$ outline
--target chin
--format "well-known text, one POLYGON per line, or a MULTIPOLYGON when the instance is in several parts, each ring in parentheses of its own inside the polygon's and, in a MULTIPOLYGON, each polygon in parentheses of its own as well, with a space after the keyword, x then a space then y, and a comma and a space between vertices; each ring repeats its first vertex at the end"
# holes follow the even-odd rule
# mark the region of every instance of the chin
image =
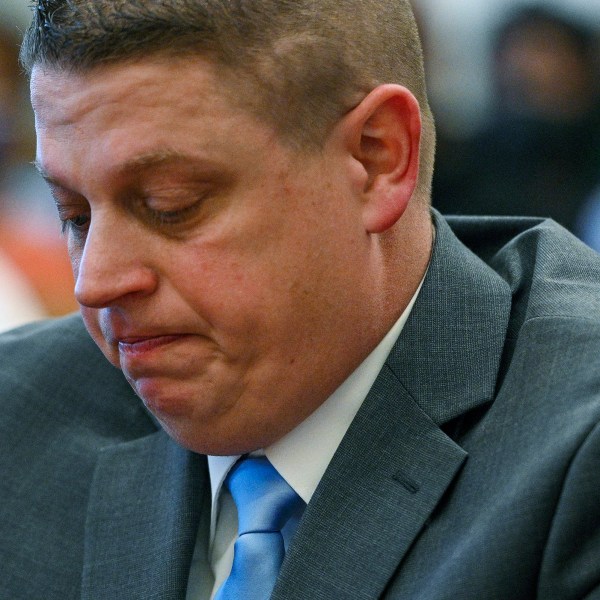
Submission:
POLYGON ((220 427, 199 426, 186 418, 171 419, 155 415, 168 435, 180 445, 193 452, 205 455, 221 455, 225 456, 246 454, 267 447, 275 440, 269 440, 257 435, 248 435, 248 428, 240 427, 235 429, 227 428, 222 432, 220 427))

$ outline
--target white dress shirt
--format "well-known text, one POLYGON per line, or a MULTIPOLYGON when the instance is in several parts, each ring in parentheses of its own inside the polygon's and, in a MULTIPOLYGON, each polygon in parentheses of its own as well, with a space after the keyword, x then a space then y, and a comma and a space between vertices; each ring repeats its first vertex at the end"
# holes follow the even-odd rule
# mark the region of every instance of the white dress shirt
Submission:
MULTIPOLYGON (((272 445, 253 454, 266 456, 279 473, 307 504, 310 500, 351 423, 367 395, 406 322, 421 288, 422 281, 407 308, 379 344, 358 367, 320 407, 294 429, 272 445)), ((229 574, 233 560, 233 549, 237 534, 237 510, 229 491, 221 487, 229 471, 240 456, 209 456, 208 461, 211 483, 212 503, 208 557, 206 555, 205 540, 198 540, 189 578, 187 600, 212 600, 218 589, 229 574)), ((290 537, 283 529, 283 534, 286 547, 290 537)))

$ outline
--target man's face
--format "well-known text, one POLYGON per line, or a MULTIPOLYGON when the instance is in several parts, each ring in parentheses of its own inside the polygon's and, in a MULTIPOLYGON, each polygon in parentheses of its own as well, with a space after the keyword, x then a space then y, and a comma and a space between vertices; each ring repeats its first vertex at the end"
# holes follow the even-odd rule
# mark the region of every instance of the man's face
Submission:
POLYGON ((361 306, 369 296, 363 266, 368 265, 369 241, 349 173, 355 168, 333 133, 321 152, 299 153, 286 146, 271 128, 242 109, 244 89, 236 90, 236 103, 210 64, 198 59, 145 60, 139 63, 113 65, 78 74, 35 68, 31 79, 38 140, 37 160, 50 184, 63 221, 76 280, 76 294, 87 329, 112 364, 121 368, 135 390, 172 436, 193 450, 212 453, 244 452, 273 443, 313 411, 357 365, 370 348, 360 329, 361 306))

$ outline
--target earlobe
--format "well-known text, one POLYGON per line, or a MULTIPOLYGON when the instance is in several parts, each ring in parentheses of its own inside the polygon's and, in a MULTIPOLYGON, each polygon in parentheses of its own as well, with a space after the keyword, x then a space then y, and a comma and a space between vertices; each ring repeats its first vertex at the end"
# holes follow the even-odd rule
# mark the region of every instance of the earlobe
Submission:
POLYGON ((392 227, 403 214, 412 196, 417 184, 419 168, 419 152, 421 132, 421 121, 419 104, 411 92, 403 86, 389 84, 376 87, 354 110, 352 116, 352 150, 355 160, 359 161, 366 175, 364 187, 362 193, 364 226, 368 233, 380 233, 392 227))

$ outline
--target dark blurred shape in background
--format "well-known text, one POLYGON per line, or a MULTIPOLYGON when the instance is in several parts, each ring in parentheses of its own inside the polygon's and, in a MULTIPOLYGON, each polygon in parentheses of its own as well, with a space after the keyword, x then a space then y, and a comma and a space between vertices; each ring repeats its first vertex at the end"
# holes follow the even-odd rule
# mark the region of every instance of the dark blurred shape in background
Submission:
POLYGON ((488 214, 512 214, 549 216, 576 233, 581 233, 582 210, 600 182, 600 92, 598 62, 597 30, 590 29, 554 9, 538 5, 517 8, 497 31, 493 47, 492 80, 494 95, 493 111, 487 124, 471 138, 444 137, 444 127, 440 129, 437 169, 434 185, 434 203, 443 213, 488 214))

